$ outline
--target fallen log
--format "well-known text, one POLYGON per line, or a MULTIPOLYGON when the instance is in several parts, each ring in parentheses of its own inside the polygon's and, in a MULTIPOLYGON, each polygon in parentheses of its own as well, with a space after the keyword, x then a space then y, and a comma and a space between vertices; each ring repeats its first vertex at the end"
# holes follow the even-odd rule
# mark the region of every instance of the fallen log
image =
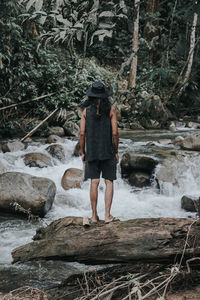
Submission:
POLYGON ((139 219, 115 222, 106 224, 102 221, 95 225, 83 227, 83 218, 73 217, 66 217, 53 222, 45 228, 39 228, 33 238, 33 242, 17 248, 12 251, 13 262, 23 262, 33 260, 51 259, 56 260, 75 261, 83 263, 95 264, 108 263, 131 262, 170 262, 174 262, 175 258, 180 260, 200 255, 200 224, 199 220, 186 219, 182 218, 178 219, 169 218, 145 219, 139 219))
POLYGON ((9 105, 10 106, 5 106, 0 108, 0 111, 12 108, 18 106, 26 104, 30 102, 37 101, 47 97, 49 97, 57 93, 55 92, 45 95, 43 95, 39 97, 33 98, 35 99, 28 100, 21 102, 9 105))

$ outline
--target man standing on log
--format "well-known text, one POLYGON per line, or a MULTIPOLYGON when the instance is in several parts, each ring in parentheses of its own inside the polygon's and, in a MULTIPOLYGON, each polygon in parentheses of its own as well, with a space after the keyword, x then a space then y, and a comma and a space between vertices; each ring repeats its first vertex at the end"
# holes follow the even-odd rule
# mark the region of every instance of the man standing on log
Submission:
POLYGON ((118 152, 118 132, 116 112, 114 108, 111 105, 108 98, 110 94, 108 89, 100 82, 96 82, 87 90, 88 100, 84 101, 80 127, 80 143, 82 158, 82 160, 85 164, 85 179, 91 179, 90 188, 90 195, 92 214, 91 223, 95 223, 99 220, 97 212, 98 188, 100 180, 100 175, 102 172, 102 176, 105 180, 106 187, 105 194, 105 223, 109 223, 116 220, 110 213, 113 196, 113 182, 116 178, 116 165, 119 161, 118 152))

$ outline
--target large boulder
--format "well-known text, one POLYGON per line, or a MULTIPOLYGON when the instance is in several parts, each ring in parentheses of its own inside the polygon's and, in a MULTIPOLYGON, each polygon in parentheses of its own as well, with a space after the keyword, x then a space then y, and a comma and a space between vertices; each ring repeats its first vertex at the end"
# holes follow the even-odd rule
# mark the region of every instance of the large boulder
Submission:
POLYGON ((0 210, 13 213, 26 213, 28 210, 32 214, 42 217, 49 211, 53 203, 56 192, 56 188, 55 184, 52 180, 45 178, 32 176, 28 174, 16 172, 7 172, 0 175, 0 210))
POLYGON ((61 186, 62 184, 63 189, 67 190, 73 188, 81 188, 81 184, 83 183, 83 171, 77 168, 70 168, 66 170, 63 176, 61 182, 61 186))
POLYGON ((155 158, 147 155, 143 155, 137 154, 133 152, 128 152, 124 154, 123 155, 120 163, 121 169, 122 178, 126 178, 128 179, 130 184, 135 186, 142 187, 150 184, 150 181, 156 166, 158 164, 158 160, 155 158))
POLYGON ((165 159, 162 164, 163 165, 160 165, 158 170, 156 174, 156 179, 161 182, 168 182, 174 184, 178 183, 177 182, 177 165, 174 159, 165 159))
POLYGON ((1 150, 5 153, 6 152, 14 152, 24 150, 25 146, 22 142, 18 141, 14 141, 12 142, 8 142, 4 144, 2 144, 1 148, 3 149, 1 150))
POLYGON ((147 219, 137 219, 106 224, 102 221, 94 226, 83 226, 83 218, 71 217, 67 217, 53 222, 45 228, 39 228, 36 234, 33 238, 33 242, 17 248, 12 251, 12 254, 14 262, 20 261, 22 262, 31 260, 54 259, 68 261, 76 261, 82 263, 97 264, 101 263, 142 262, 166 262, 170 263, 178 258, 182 255, 184 248, 184 260, 194 256, 194 252, 196 257, 200 255, 200 222, 189 219, 180 218, 180 219, 167 218, 147 219), (189 239, 185 242, 188 236, 189 231, 189 239))
POLYGON ((33 153, 28 153, 23 156, 24 161, 25 165, 27 165, 31 167, 37 167, 42 168, 44 167, 53 166, 52 162, 50 157, 45 154, 41 153, 36 153, 37 152, 33 153))
POLYGON ((183 142, 182 140, 181 147, 184 149, 189 150, 193 150, 200 151, 200 133, 194 133, 192 134, 191 134, 184 138, 183 142))
POLYGON ((64 130, 65 130, 65 134, 68 136, 74 136, 78 137, 79 135, 79 127, 75 122, 71 121, 66 121, 63 126, 64 130))
POLYGON ((49 133, 51 135, 56 135, 60 137, 64 136, 65 134, 64 129, 62 127, 58 126, 52 126, 51 128, 50 126, 49 133))
POLYGON ((2 162, 0 160, 0 174, 4 173, 5 172, 5 168, 2 162))
POLYGON ((189 196, 184 195, 181 199, 181 207, 187 211, 194 212, 195 212, 199 211, 200 197, 196 196, 189 196))
POLYGON ((64 161, 65 159, 65 152, 63 146, 58 144, 53 144, 55 145, 51 145, 46 148, 46 150, 51 156, 56 158, 60 160, 60 161, 64 161))
POLYGON ((56 135, 52 135, 48 136, 48 138, 46 139, 46 143, 50 143, 48 144, 55 143, 63 143, 64 142, 62 138, 56 135))

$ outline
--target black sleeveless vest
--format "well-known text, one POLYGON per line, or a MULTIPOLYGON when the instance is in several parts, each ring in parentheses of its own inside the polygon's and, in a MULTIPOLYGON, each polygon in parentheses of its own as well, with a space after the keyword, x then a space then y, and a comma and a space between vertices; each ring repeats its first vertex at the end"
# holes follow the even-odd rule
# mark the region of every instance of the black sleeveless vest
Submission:
POLYGON ((114 149, 112 138, 112 129, 111 124, 110 117, 109 113, 101 115, 100 117, 96 116, 96 108, 94 105, 90 105, 86 110, 86 160, 89 161, 100 160, 104 160, 112 158, 115 154, 114 149))

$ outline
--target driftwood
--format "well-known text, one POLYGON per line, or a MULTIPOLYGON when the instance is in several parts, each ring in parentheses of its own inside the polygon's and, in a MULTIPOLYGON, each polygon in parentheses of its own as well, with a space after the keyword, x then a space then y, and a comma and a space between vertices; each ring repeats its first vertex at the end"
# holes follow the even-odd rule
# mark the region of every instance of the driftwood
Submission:
POLYGON ((59 109, 57 108, 50 114, 42 121, 34 128, 20 140, 22 142, 27 138, 33 134, 39 127, 45 123, 45 121, 46 121, 59 109))
POLYGON ((10 106, 1 107, 0 110, 1 111, 15 107, 21 105, 31 102, 40 100, 42 99, 53 95, 57 93, 55 92, 53 93, 52 93, 45 95, 29 100, 28 100, 14 104, 8 105, 10 106))
POLYGON ((21 262, 33 260, 50 259, 70 261, 75 261, 92 264, 128 262, 164 262, 171 263, 177 260, 181 261, 192 257, 200 255, 200 223, 198 220, 184 219, 161 218, 155 219, 138 219, 126 221, 120 221, 106 224, 102 221, 96 225, 92 225, 88 227, 83 226, 83 218, 71 217, 67 217, 55 221, 45 228, 38 229, 33 242, 17 248, 12 252, 13 262, 21 261, 21 262))

